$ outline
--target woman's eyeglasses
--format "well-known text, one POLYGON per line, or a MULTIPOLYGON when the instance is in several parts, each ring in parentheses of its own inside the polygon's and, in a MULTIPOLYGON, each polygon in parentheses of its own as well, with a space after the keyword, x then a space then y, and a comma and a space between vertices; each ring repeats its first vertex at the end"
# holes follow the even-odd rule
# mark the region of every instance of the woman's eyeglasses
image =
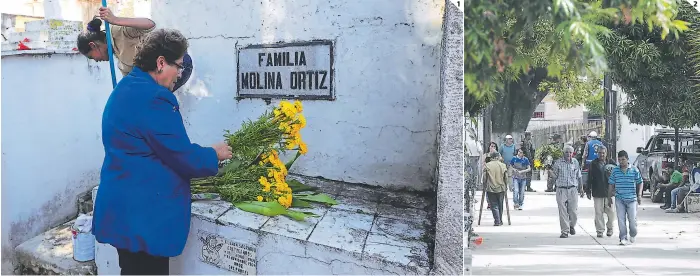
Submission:
POLYGON ((185 66, 184 66, 181 64, 179 64, 175 62, 168 62, 168 63, 177 67, 178 69, 178 74, 180 74, 185 70, 185 66))

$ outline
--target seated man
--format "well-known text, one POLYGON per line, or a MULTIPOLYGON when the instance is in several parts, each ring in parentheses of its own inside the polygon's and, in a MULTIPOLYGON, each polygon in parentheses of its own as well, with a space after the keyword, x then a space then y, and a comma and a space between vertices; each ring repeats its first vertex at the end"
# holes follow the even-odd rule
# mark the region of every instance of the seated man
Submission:
POLYGON ((664 200, 665 204, 659 207, 662 209, 667 209, 671 208, 671 194, 672 190, 680 186, 683 182, 683 174, 677 170, 674 170, 670 178, 670 182, 666 184, 660 184, 658 188, 658 193, 664 193, 664 200))
MULTIPOLYGON (((684 212, 683 207, 679 205, 690 192, 696 193, 700 193, 700 168, 696 167, 693 170, 692 181, 684 181, 684 184, 677 188, 672 190, 671 195, 671 208, 666 210, 667 213, 673 213, 684 212)), ((684 172, 684 180, 688 179, 687 173, 688 172, 684 172)))

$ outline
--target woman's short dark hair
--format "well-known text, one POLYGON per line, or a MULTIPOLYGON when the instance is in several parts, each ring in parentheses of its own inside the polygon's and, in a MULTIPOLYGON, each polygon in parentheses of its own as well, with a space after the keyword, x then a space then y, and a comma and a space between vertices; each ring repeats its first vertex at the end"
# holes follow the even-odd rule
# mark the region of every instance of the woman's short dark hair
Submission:
POLYGON ((97 42, 106 43, 106 33, 101 30, 102 21, 98 18, 95 18, 87 24, 87 29, 79 34, 77 40, 77 47, 80 53, 86 56, 91 49, 89 43, 92 42, 97 42))
POLYGON ((157 67, 156 62, 159 56, 163 56, 167 62, 172 64, 178 59, 184 56, 188 47, 188 41, 178 30, 172 29, 157 29, 147 34, 145 38, 137 45, 137 53, 134 59, 134 65, 146 72, 154 71, 157 67))

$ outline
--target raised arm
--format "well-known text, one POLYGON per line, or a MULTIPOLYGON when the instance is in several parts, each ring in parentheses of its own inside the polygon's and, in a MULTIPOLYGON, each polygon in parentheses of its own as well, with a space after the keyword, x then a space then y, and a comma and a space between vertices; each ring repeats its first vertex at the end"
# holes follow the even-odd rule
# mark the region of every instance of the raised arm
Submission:
POLYGON ((109 8, 105 7, 100 7, 99 11, 99 15, 100 19, 107 21, 111 24, 120 26, 129 27, 141 30, 149 30, 155 27, 155 22, 150 19, 146 18, 137 18, 119 17, 115 16, 109 8))

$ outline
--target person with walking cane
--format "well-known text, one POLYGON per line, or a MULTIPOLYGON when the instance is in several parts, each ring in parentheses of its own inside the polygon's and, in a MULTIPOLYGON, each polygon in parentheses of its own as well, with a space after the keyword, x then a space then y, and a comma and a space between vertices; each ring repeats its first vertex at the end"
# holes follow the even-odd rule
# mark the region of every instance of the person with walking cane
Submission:
POLYGON ((617 166, 616 162, 607 157, 607 148, 601 145, 597 150, 597 158, 590 163, 588 179, 585 187, 587 198, 590 200, 593 196, 595 215, 594 221, 598 239, 603 237, 603 233, 607 227, 606 235, 609 237, 613 235, 613 222, 615 219, 615 214, 613 206, 612 194, 609 188, 608 180, 613 168, 617 166), (605 216, 607 216, 607 224, 605 221, 605 216))
POLYGON ((504 163, 500 161, 500 154, 497 152, 492 152, 489 156, 491 160, 485 165, 483 181, 484 189, 488 196, 488 200, 491 206, 491 211, 494 218, 494 226, 499 226, 503 225, 502 219, 504 198, 507 204, 506 198, 508 178, 507 169, 504 163))
POLYGON ((578 202, 578 198, 583 196, 583 189, 581 181, 581 167, 576 159, 573 158, 574 150, 572 146, 566 145, 563 150, 563 157, 555 162, 552 169, 556 193, 556 197, 558 208, 561 233, 560 238, 568 238, 570 234, 576 235, 575 227, 577 222, 578 202))

